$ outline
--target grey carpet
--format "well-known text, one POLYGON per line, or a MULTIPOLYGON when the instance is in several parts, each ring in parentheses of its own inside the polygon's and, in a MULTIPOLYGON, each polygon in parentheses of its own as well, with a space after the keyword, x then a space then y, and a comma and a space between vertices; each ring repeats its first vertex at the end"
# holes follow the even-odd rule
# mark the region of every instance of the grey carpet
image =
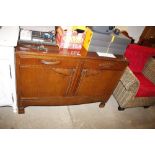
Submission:
POLYGON ((117 110, 118 105, 116 101, 112 95, 103 110, 98 107, 99 103, 97 103, 69 106, 62 106, 56 107, 58 106, 42 107, 27 107, 25 110, 26 113, 21 115, 12 112, 12 107, 0 107, 0 128, 18 129, 37 129, 50 128, 63 129, 67 128, 70 129, 74 128, 91 129, 128 129, 133 128, 131 129, 140 128, 155 128, 155 105, 147 109, 142 108, 142 107, 126 109, 127 110, 121 112, 117 110))

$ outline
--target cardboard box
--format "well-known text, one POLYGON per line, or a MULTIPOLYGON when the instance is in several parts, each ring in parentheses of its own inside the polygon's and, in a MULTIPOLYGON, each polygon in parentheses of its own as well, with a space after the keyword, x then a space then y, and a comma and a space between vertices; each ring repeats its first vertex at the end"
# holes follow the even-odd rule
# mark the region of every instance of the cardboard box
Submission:
POLYGON ((56 35, 56 42, 59 47, 59 48, 74 49, 81 49, 82 47, 85 36, 85 33, 77 33, 76 31, 72 30, 66 30, 68 31, 58 32, 56 35))

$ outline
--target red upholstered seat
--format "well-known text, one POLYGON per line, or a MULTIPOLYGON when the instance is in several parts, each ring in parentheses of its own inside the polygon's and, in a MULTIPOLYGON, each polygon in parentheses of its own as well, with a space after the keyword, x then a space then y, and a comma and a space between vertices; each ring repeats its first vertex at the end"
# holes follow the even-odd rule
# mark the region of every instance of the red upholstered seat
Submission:
POLYGON ((136 97, 155 97, 155 84, 154 84, 148 79, 143 75, 142 71, 146 63, 150 57, 155 56, 155 48, 152 48, 141 46, 134 44, 129 44, 127 48, 125 53, 125 57, 128 59, 129 63, 129 67, 133 72, 138 79, 140 83, 140 85, 138 91, 136 95, 136 97))
POLYGON ((143 69, 145 64, 150 57, 155 55, 155 48, 152 48, 141 46, 134 44, 129 44, 127 48, 125 53, 125 57, 129 60, 129 68, 134 72, 142 72, 143 69))
POLYGON ((136 77, 137 77, 140 82, 140 86, 136 95, 136 97, 155 97, 155 85, 149 80, 141 73, 134 73, 136 77))

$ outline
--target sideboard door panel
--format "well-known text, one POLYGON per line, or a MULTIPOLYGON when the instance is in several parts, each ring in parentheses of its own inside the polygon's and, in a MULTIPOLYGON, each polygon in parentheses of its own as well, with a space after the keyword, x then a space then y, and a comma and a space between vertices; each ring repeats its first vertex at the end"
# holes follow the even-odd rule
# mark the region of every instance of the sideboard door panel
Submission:
POLYGON ((40 66, 34 65, 36 66, 26 66, 20 67, 20 81, 21 97, 25 98, 28 97, 28 98, 33 97, 33 98, 35 97, 39 98, 46 97, 61 96, 65 96, 71 80, 74 70, 72 69, 55 68, 48 66, 40 66))
POLYGON ((82 75, 80 80, 78 90, 77 88, 76 95, 79 96, 100 96, 100 97, 104 95, 105 94, 111 94, 117 84, 117 82, 119 79, 122 73, 121 71, 107 70, 97 70, 85 69, 82 71, 82 75))

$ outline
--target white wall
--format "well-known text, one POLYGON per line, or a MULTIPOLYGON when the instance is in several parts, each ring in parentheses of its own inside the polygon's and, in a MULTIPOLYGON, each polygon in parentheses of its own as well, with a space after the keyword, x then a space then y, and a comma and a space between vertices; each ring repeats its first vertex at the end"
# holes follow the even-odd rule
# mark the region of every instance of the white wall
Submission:
POLYGON ((117 28, 119 28, 122 32, 124 30, 128 32, 129 36, 131 36, 134 40, 135 38, 135 43, 139 41, 139 37, 140 37, 145 27, 146 26, 117 26, 117 28))
POLYGON ((18 36, 19 34, 19 26, 2 26, 0 29, 0 46, 8 46, 6 47, 10 46, 12 47, 17 45, 18 36))
POLYGON ((17 108, 16 99, 16 86, 15 81, 16 83, 15 76, 15 61, 14 46, 18 45, 17 44, 19 32, 19 27, 17 26, 2 26, 0 30, 0 94, 1 92, 0 99, 0 106, 8 106, 8 105, 13 107, 13 108, 15 112, 17 108), (12 97, 14 98, 14 102, 13 103, 12 97), (12 78, 11 79, 10 72, 12 76, 12 78))

